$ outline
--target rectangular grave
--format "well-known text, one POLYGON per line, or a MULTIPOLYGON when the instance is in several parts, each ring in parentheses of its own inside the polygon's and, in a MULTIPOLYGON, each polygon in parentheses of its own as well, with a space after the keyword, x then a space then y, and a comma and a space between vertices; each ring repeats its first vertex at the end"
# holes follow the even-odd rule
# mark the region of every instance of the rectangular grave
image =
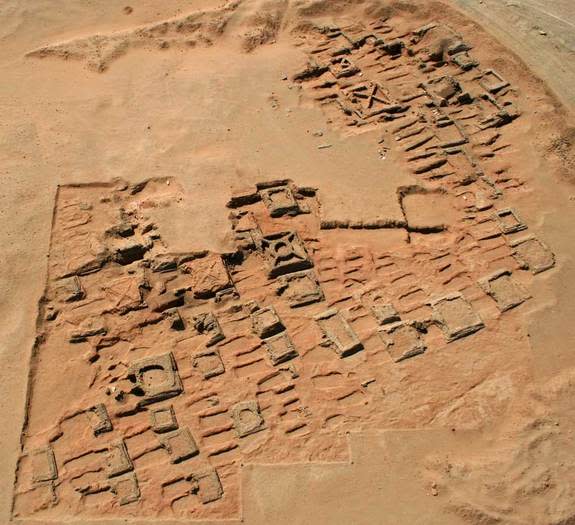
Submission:
POLYGON ((307 271, 297 272, 281 277, 279 283, 278 293, 287 300, 290 307, 295 308, 303 307, 314 303, 323 301, 325 297, 315 274, 311 269, 307 271))
POLYGON ((145 405, 173 397, 180 394, 183 389, 182 384, 177 369, 175 360, 172 353, 167 353, 142 359, 132 364, 130 367, 127 375, 135 384, 142 393, 142 397, 138 402, 139 405, 145 405))
POLYGON ((291 188, 287 186, 282 186, 263 189, 259 192, 264 203, 268 209, 271 217, 280 217, 286 215, 296 215, 301 211, 291 188))
POLYGON ((118 502, 121 506, 136 502, 140 499, 140 491, 138 481, 135 473, 131 473, 114 479, 111 486, 112 492, 116 495, 118 502))
POLYGON ((124 474, 133 470, 133 464, 128 454, 127 448, 123 439, 110 445, 108 449, 108 453, 106 461, 108 477, 115 477, 124 474))
POLYGON ((264 340, 267 352, 271 362, 274 366, 294 358, 299 355, 287 333, 283 332, 264 340))
POLYGON ((543 272, 555 266, 555 257, 552 251, 542 242, 534 237, 530 236, 524 238, 515 240, 510 242, 510 246, 514 248, 513 255, 523 269, 529 269, 534 275, 543 272))
POLYGON ((174 409, 172 405, 168 405, 168 406, 150 410, 150 422, 152 430, 156 433, 164 433, 173 431, 178 429, 178 423, 175 414, 174 409))
POLYGON ((32 472, 33 470, 32 478, 34 482, 43 482, 56 480, 58 476, 58 471, 53 450, 51 445, 31 452, 32 466, 32 472))
POLYGON ((220 479, 216 469, 210 469, 191 474, 188 479, 194 486, 193 492, 196 492, 200 500, 204 505, 221 499, 224 493, 220 479))
POLYGON ((495 300, 499 309, 503 312, 511 309, 521 304, 531 297, 529 293, 518 283, 512 278, 510 270, 500 270, 478 281, 478 283, 483 290, 495 300))
POLYGON ((379 304, 375 304, 371 306, 371 311, 379 324, 382 325, 393 323, 399 321, 400 317, 397 311, 393 305, 389 303, 383 303, 379 304))
POLYGON ((179 463, 188 459, 198 454, 199 450, 189 428, 181 428, 173 432, 165 434, 159 436, 160 441, 169 454, 171 463, 179 463))
POLYGON ((323 335, 328 340, 338 356, 342 358, 353 354, 363 349, 363 345, 345 318, 336 310, 332 309, 318 315, 314 318, 322 331, 323 335))
POLYGON ((242 438, 265 429, 266 428, 264 419, 261 415, 260 409, 257 401, 250 400, 238 403, 231 407, 230 414, 234 424, 234 427, 238 437, 242 438))
POLYGON ((251 314, 253 332, 261 338, 268 338, 284 330, 284 326, 281 320, 277 314, 273 306, 269 306, 257 310, 251 314))
POLYGON ((499 227, 504 234, 509 234, 518 232, 527 229, 527 225, 523 223, 515 211, 511 208, 504 208, 496 211, 494 215, 499 227))
POLYGON ((265 236, 261 241, 263 252, 268 264, 269 272, 269 276, 272 278, 282 275, 311 268, 313 264, 308 255, 304 245, 299 236, 296 232, 283 232, 265 236))
POLYGON ((440 325, 448 342, 450 342, 474 333, 484 327, 484 323, 461 293, 453 293, 437 299, 430 303, 433 309, 434 314, 434 318, 440 325))
POLYGON ((490 69, 484 71, 481 78, 479 82, 481 86, 491 93, 496 93, 500 91, 504 88, 509 86, 509 82, 508 82, 498 73, 494 70, 490 69))
POLYGON ((101 403, 89 409, 87 413, 93 430, 94 436, 97 436, 103 433, 112 431, 113 427, 112 423, 110 419, 105 405, 101 403))
POLYGON ((391 357, 393 361, 397 363, 415 356, 423 354, 427 349, 422 338, 422 329, 418 324, 412 321, 402 321, 384 327, 379 330, 380 336, 384 344, 385 349, 391 357))
POLYGON ((216 350, 205 350, 196 353, 192 358, 192 366, 203 374, 204 378, 207 379, 217 376, 225 372, 225 367, 218 351, 216 350))
POLYGON ((83 288, 79 277, 75 275, 70 277, 64 278, 56 282, 55 289, 57 299, 63 302, 71 302, 78 301, 85 298, 86 294, 83 288))
POLYGON ((191 260, 180 264, 179 269, 182 272, 190 275, 190 284, 195 298, 205 299, 213 297, 221 290, 232 287, 233 285, 226 266, 222 258, 219 254, 210 253, 204 257, 191 260))

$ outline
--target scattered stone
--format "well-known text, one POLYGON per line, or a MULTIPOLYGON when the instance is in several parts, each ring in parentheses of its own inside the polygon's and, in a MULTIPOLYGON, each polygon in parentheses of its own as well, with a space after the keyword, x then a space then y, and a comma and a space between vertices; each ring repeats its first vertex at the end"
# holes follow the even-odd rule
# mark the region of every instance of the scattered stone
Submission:
POLYGON ((167 311, 167 317, 170 323, 170 327, 172 330, 181 331, 185 330, 185 323, 178 309, 176 308, 167 311))
POLYGON ((122 237, 124 238, 133 236, 135 232, 135 225, 124 220, 105 231, 106 235, 114 237, 122 237))
POLYGON ((185 295, 172 290, 161 293, 153 292, 146 297, 146 303, 153 312, 161 312, 183 306, 185 302, 185 295))
POLYGON ((99 318, 88 318, 81 323, 78 328, 75 329, 70 332, 70 343, 78 343, 86 341, 89 338, 100 335, 106 335, 108 331, 103 319, 99 318))
POLYGON ((163 255, 158 255, 152 259, 150 264, 150 268, 152 272, 168 272, 176 270, 177 266, 177 258, 171 255, 161 254, 163 255))
POLYGON ((152 241, 145 242, 130 238, 116 245, 115 249, 112 254, 112 259, 116 262, 122 265, 127 265, 139 260, 142 260, 147 251, 152 247, 152 241))

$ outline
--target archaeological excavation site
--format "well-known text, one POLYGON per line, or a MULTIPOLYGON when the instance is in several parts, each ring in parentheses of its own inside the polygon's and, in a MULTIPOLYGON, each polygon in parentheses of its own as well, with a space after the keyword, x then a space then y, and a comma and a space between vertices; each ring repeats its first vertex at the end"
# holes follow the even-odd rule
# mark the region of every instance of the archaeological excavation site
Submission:
POLYGON ((3 289, 0 357, 2 366, 0 523, 30 524, 157 524, 533 525, 567 525, 575 522, 575 42, 575 7, 567 0, 278 0, 86 2, 8 0, 0 7, 2 51, 0 166, 2 170, 0 280, 3 289))

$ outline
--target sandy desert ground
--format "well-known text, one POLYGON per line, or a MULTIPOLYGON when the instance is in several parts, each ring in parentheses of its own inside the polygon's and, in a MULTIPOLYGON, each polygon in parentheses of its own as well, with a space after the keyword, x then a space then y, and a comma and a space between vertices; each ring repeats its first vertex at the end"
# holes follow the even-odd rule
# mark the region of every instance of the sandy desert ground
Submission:
POLYGON ((83 2, 5 0, 0 7, 0 99, 1 241, 0 406, 0 523, 52 523, 447 524, 567 524, 575 522, 575 323, 575 188, 575 92, 575 11, 571 2, 534 0, 282 0, 83 2))

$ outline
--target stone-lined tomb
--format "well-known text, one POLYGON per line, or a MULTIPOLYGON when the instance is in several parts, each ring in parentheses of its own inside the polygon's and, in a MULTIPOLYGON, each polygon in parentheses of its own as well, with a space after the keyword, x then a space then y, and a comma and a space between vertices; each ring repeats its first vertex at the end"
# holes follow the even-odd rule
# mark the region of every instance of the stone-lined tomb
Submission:
POLYGON ((293 77, 336 123, 354 130, 380 129, 406 169, 417 178, 418 185, 396 190, 405 221, 327 220, 321 213, 320 189, 297 185, 291 180, 268 180, 235 192, 227 203, 234 248, 228 253, 212 253, 197 245, 182 253, 172 252, 152 214, 155 207, 173 205, 181 196, 175 180, 155 179, 132 185, 121 183, 60 186, 56 200, 46 287, 40 306, 37 341, 33 351, 30 391, 14 496, 13 516, 57 520, 71 517, 173 519, 192 520, 240 517, 240 464, 348 460, 346 431, 376 428, 409 428, 456 423, 465 428, 506 409, 506 399, 476 395, 484 381, 504 382, 506 390, 518 387, 525 374, 527 335, 518 313, 526 301, 536 301, 529 291, 532 280, 555 265, 555 257, 545 243, 524 230, 529 228, 504 198, 523 183, 502 171, 494 178, 482 166, 506 146, 505 128, 518 118, 517 92, 501 72, 482 68, 471 47, 455 31, 436 22, 405 33, 386 19, 347 28, 333 27, 301 37, 310 65, 293 77), (428 212, 438 202, 451 213, 440 217, 428 212), (473 389, 463 408, 459 401, 473 389))

